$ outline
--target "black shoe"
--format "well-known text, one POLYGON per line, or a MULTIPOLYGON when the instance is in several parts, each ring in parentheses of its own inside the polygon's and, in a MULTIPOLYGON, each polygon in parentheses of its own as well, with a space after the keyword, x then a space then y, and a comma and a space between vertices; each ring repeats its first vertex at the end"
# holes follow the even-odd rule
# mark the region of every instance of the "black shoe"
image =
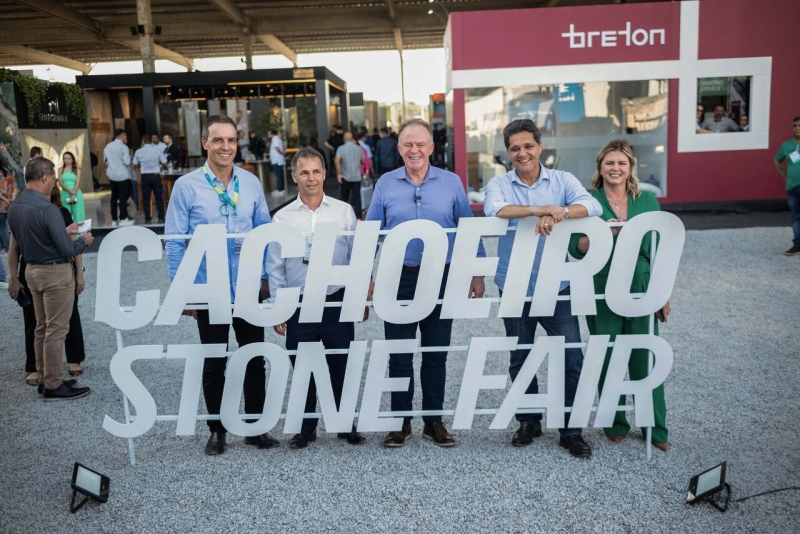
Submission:
POLYGON ((542 434, 541 426, 527 422, 521 422, 519 428, 512 437, 511 445, 516 447, 527 446, 531 444, 534 438, 540 437, 542 434))
POLYGON ((314 442, 317 438, 316 429, 312 429, 311 431, 301 431, 301 433, 294 435, 291 439, 289 443, 290 448, 295 449, 302 449, 307 447, 310 442, 314 442))
POLYGON ((213 456, 223 454, 226 448, 226 432, 218 432, 212 431, 205 447, 205 454, 213 456))
POLYGON ((146 218, 145 220, 145 224, 150 224, 152 223, 152 219, 146 218))
POLYGON ((568 449, 569 453, 574 456, 580 458, 591 458, 592 453, 590 448, 581 435, 570 435, 565 437, 561 437, 559 441, 559 445, 564 448, 568 449))
POLYGON ((76 399, 88 395, 91 391, 91 389, 87 387, 73 387, 67 384, 67 382, 63 382, 58 388, 52 389, 43 388, 43 396, 45 401, 55 401, 76 399))
POLYGON ((266 433, 256 436, 250 436, 245 438, 245 444, 251 445, 258 446, 259 449, 269 449, 279 447, 279 443, 277 439, 273 438, 270 434, 266 433))
POLYGON ((346 439, 348 443, 354 445, 361 444, 366 442, 366 437, 356 431, 356 425, 354 424, 350 433, 337 433, 337 439, 346 439))
MULTIPOLYGON (((77 383, 77 379, 70 379, 68 380, 64 380, 63 383, 70 387, 74 387, 77 383)), ((44 384, 40 383, 37 388, 37 393, 40 398, 44 396, 44 384)))

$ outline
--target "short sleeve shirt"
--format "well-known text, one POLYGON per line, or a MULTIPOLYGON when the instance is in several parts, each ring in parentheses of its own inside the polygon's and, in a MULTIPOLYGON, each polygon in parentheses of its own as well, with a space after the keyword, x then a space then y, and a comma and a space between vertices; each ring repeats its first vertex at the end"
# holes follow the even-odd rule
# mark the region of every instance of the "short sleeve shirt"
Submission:
POLYGON ((787 170, 786 174, 787 178, 786 189, 790 190, 800 186, 800 160, 794 163, 792 161, 790 155, 796 151, 800 154, 800 144, 794 139, 790 139, 782 144, 775 156, 775 160, 781 164, 785 159, 787 163, 787 170))
POLYGON ((338 148, 336 152, 336 158, 341 158, 340 164, 340 168, 345 180, 349 182, 357 182, 362 180, 360 169, 364 153, 358 144, 351 142, 347 142, 338 148))

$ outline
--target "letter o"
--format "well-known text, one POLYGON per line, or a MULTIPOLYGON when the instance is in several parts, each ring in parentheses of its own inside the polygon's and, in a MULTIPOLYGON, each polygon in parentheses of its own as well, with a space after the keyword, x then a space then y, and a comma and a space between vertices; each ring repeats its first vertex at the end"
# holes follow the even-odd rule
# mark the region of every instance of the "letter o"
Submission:
POLYGON ((648 43, 649 37, 648 32, 643 29, 636 29, 632 35, 632 39, 633 43, 637 46, 642 46, 648 43), (637 40, 637 35, 641 35, 644 39, 640 41, 637 40))

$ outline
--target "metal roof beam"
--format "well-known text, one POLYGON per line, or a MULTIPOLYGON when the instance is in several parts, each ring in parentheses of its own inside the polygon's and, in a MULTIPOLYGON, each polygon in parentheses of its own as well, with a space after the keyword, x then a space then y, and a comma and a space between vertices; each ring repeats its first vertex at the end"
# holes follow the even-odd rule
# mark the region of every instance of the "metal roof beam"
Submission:
POLYGON ((51 0, 15 0, 16 2, 30 7, 36 10, 62 20, 76 26, 87 30, 99 36, 103 34, 102 26, 92 18, 84 14, 64 6, 51 0))
MULTIPOLYGON (((192 71, 194 68, 193 60, 183 55, 155 43, 154 47, 155 57, 159 59, 171 61, 192 71)), ((125 40, 117 40, 118 43, 128 48, 139 51, 141 50, 141 45, 138 39, 129 39, 125 40)))
POLYGON ((19 58, 41 64, 52 64, 79 71, 86 76, 93 68, 91 65, 51 53, 20 45, 3 45, 3 53, 15 56, 19 58))
POLYGON ((249 27, 249 22, 239 7, 229 0, 209 0, 209 2, 227 15, 231 19, 235 22, 244 27, 249 27))
POLYGON ((258 40, 266 45, 276 52, 283 55, 288 59, 296 66, 297 64, 297 53, 293 50, 273 34, 263 34, 261 35, 257 35, 258 40))

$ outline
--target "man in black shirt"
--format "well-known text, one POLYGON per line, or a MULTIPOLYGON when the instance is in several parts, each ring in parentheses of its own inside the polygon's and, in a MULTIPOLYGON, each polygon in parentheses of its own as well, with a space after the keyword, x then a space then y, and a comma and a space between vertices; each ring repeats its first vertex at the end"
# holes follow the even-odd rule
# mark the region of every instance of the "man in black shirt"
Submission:
POLYGON ((332 134, 324 144, 329 151, 328 156, 329 163, 328 168, 329 175, 331 175, 335 172, 334 158, 338 148, 344 144, 344 128, 340 125, 334 125, 334 130, 332 134))
POLYGON ((182 168, 183 156, 179 144, 174 143, 172 136, 170 134, 166 134, 162 137, 167 146, 164 152, 167 160, 167 164, 172 164, 173 169, 182 168))
MULTIPOLYGON (((44 158, 36 158, 27 164, 25 178, 27 187, 9 208, 8 222, 19 248, 27 263, 26 276, 34 306, 37 322, 34 345, 37 371, 44 382, 44 401, 76 399, 91 393, 89 388, 71 386, 63 382, 61 356, 75 297, 75 282, 71 260, 94 241, 90 232, 82 233, 74 242, 68 235, 77 233, 77 224, 71 225, 65 230, 63 217, 58 208, 50 202, 50 195, 56 176, 53 162, 44 158)), ((12 273, 13 278, 9 288, 9 293, 17 294, 19 287, 18 273, 12 273)))

